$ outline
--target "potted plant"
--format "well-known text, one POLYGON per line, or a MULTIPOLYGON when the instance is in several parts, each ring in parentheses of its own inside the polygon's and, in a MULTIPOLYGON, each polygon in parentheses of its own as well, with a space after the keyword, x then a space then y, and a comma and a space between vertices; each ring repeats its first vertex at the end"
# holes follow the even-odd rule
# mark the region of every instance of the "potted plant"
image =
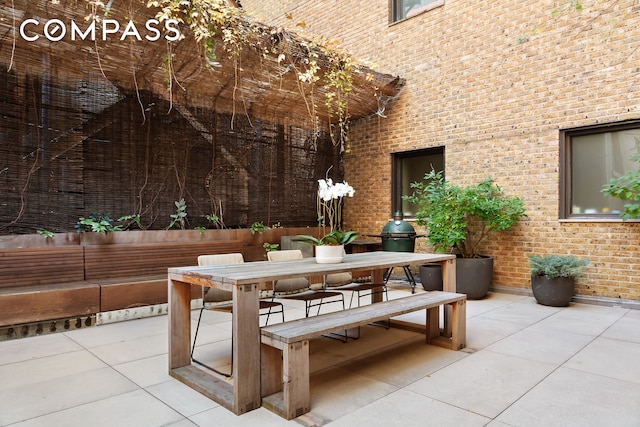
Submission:
POLYGON ((573 296, 575 281, 590 260, 586 259, 578 259, 572 256, 549 255, 549 256, 528 256, 530 267, 532 291, 538 303, 544 305, 558 307, 568 306, 573 296))
POLYGON ((353 197, 355 191, 346 181, 334 184, 331 179, 320 179, 318 192, 317 203, 318 220, 319 226, 318 237, 307 235, 302 235, 298 236, 298 240, 315 245, 316 251, 316 261, 319 263, 337 263, 342 262, 344 251, 344 246, 354 241, 358 236, 356 232, 352 231, 342 231, 341 224, 342 201, 345 196, 353 197))
POLYGON ((433 246, 435 252, 457 254, 456 282, 458 292, 466 293, 469 299, 479 299, 485 296, 490 285, 493 273, 493 258, 479 254, 480 245, 494 233, 510 229, 518 220, 526 216, 523 202, 519 197, 507 195, 490 177, 475 185, 463 187, 445 181, 442 172, 430 171, 421 182, 412 183, 413 194, 403 198, 417 206, 416 223, 426 228, 428 243, 433 246))

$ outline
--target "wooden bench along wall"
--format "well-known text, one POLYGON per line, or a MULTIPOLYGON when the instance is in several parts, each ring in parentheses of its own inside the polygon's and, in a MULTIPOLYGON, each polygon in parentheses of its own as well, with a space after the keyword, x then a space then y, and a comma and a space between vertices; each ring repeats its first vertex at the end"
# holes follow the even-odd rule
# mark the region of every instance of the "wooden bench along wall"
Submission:
MULTIPOLYGON (((171 267, 197 265, 197 256, 203 254, 242 252, 244 244, 239 240, 221 240, 217 241, 148 243, 122 243, 99 245, 75 245, 29 248, 0 248, 0 326, 7 326, 80 316, 133 307, 167 302, 167 269, 171 267)), ((200 298, 201 287, 192 286, 192 298, 200 298)))
MULTIPOLYGON (((171 267, 197 265, 197 256, 204 254, 216 254, 236 252, 242 252, 242 242, 237 240, 226 241, 184 242, 151 243, 118 245, 93 245, 84 247, 85 261, 85 280, 99 284, 101 289, 100 307, 102 312, 147 305, 166 303, 168 299, 167 286, 167 269, 171 267)), ((201 297, 202 287, 192 285, 192 299, 201 297)))
POLYGON ((292 419, 310 411, 309 364, 309 340, 320 335, 337 332, 379 321, 410 312, 426 309, 426 342, 438 345, 454 350, 464 348, 466 331, 466 295, 437 291, 431 292, 350 309, 268 326, 261 328, 262 357, 261 361, 263 406, 288 419, 292 419), (448 305, 452 307, 451 337, 441 337, 439 325, 439 306, 448 305))

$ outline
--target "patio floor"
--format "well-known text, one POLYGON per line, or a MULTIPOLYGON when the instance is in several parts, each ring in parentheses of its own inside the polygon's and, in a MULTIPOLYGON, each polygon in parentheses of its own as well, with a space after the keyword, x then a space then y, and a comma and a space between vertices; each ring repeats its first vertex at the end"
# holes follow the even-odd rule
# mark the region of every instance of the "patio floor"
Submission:
MULTIPOLYGON (((582 304, 560 309, 538 305, 531 297, 492 292, 486 299, 467 303, 467 349, 456 352, 424 344, 422 336, 407 331, 374 327, 362 328, 362 339, 345 344, 322 337, 312 343, 311 413, 288 422, 263 408, 237 416, 167 375, 167 315, 40 336, 0 342, 0 426, 253 426, 316 425, 357 427, 362 426, 640 426, 640 310, 582 304)), ((230 346, 230 315, 207 311, 197 350, 200 357, 228 369, 230 346)), ((287 302, 287 319, 302 315, 301 307, 294 302, 287 302)), ((409 288, 395 283, 390 293, 391 298, 409 295, 409 288)), ((405 316, 422 322, 424 312, 405 316)))

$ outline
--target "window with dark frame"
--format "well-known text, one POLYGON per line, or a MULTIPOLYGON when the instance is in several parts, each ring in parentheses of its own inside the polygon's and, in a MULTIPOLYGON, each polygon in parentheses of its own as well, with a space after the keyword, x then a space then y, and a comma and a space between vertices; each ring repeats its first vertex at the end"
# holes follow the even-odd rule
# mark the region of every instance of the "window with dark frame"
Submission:
POLYGON ((598 125, 562 130, 560 135, 561 173, 561 193, 560 218, 565 219, 578 218, 603 219, 619 218, 625 202, 616 198, 604 195, 601 191, 603 186, 611 179, 624 175, 627 171, 636 169, 638 164, 631 159, 634 155, 640 153, 640 120, 598 125))
POLYGON ((444 0, 390 0, 390 22, 392 23, 406 19, 428 10, 444 4, 444 0))
POLYGON ((405 218, 413 218, 417 210, 414 204, 404 200, 401 196, 413 194, 411 183, 422 181, 425 175, 433 169, 436 171, 444 171, 444 147, 437 147, 396 153, 392 154, 392 213, 398 211, 402 211, 405 218))

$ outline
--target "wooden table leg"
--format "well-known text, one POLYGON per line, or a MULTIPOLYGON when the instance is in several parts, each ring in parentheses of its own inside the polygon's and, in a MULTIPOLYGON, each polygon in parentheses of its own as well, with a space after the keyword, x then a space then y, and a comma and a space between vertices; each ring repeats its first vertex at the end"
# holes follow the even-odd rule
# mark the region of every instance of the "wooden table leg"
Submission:
MULTIPOLYGON (((455 258, 450 260, 446 260, 442 262, 443 290, 445 292, 456 292, 456 262, 455 258)), ((452 336, 452 307, 449 305, 444 305, 444 324, 443 335, 448 338, 452 336)))
POLYGON ((384 280, 385 269, 376 269, 371 271, 371 279, 373 284, 380 284, 380 287, 375 289, 371 296, 371 303, 374 303, 383 301, 383 294, 382 292, 384 280))
POLYGON ((185 366, 191 364, 190 355, 190 329, 191 325, 190 312, 190 303, 191 299, 190 284, 174 280, 168 279, 168 296, 169 308, 168 312, 169 322, 169 370, 185 366))
POLYGON ((234 413, 241 414, 261 407, 260 384, 261 373, 260 368, 260 354, 259 299, 258 284, 251 284, 234 287, 233 292, 232 334, 233 338, 233 368, 234 390, 234 413))

